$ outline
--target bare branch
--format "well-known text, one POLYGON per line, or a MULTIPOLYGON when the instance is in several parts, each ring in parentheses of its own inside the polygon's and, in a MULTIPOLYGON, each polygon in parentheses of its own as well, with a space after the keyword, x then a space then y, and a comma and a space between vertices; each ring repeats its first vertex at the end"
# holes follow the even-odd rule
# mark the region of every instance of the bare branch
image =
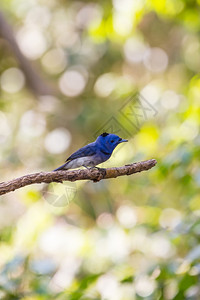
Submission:
POLYGON ((76 170, 66 170, 47 172, 42 172, 33 174, 29 174, 19 178, 11 180, 12 181, 4 182, 0 183, 0 195, 2 195, 23 187, 29 185, 37 183, 45 183, 58 182, 62 183, 64 181, 90 180, 96 182, 105 179, 115 178, 119 176, 130 175, 139 172, 145 171, 150 169, 155 166, 157 162, 155 159, 149 160, 135 163, 121 167, 109 168, 106 169, 102 168, 80 169, 76 170))

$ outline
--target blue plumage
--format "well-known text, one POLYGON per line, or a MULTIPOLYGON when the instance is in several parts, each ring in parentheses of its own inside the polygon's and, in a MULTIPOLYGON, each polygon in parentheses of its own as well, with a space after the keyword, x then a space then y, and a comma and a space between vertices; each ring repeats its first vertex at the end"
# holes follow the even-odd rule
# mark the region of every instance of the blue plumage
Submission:
POLYGON ((67 159, 65 164, 54 170, 54 171, 71 169, 81 167, 81 166, 88 167, 94 167, 99 164, 104 162, 109 159, 113 151, 116 147, 119 144, 123 142, 127 142, 128 140, 120 138, 120 137, 114 134, 110 134, 105 132, 106 133, 104 133, 97 137, 96 141, 89 144, 81 148, 75 152, 67 159))

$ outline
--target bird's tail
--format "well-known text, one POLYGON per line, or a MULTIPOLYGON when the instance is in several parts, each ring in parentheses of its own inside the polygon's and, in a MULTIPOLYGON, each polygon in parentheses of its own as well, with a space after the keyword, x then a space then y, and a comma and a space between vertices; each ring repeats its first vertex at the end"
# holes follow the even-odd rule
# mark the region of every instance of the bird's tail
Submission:
POLYGON ((52 171, 64 170, 68 170, 69 168, 67 166, 68 162, 55 169, 52 171))

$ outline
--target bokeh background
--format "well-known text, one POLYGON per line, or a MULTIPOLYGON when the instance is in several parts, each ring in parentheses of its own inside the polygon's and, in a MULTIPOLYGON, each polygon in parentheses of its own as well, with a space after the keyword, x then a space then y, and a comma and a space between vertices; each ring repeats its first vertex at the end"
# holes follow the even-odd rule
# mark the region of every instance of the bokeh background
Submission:
POLYGON ((98 182, 82 182, 59 184, 29 186, 0 197, 0 299, 42 300, 51 299, 88 300, 181 299, 200 299, 199 275, 200 271, 200 169, 199 165, 200 81, 200 0, 194 0, 123 0, 104 1, 22 0, 0 0, 0 179, 4 181, 26 174, 42 171, 49 171, 61 165, 69 155, 104 131, 115 132, 130 141, 118 147, 109 161, 104 166, 118 166, 137 161, 155 158, 159 162, 154 169, 136 175, 98 182))

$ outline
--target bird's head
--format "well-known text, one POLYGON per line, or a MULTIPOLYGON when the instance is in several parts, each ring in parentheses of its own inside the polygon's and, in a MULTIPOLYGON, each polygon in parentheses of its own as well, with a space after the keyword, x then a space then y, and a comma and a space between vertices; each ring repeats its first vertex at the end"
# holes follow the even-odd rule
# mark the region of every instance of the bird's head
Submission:
POLYGON ((120 138, 120 137, 114 134, 110 134, 105 132, 98 137, 96 141, 99 146, 106 151, 111 154, 112 152, 118 144, 125 142, 128 142, 128 140, 120 138))

